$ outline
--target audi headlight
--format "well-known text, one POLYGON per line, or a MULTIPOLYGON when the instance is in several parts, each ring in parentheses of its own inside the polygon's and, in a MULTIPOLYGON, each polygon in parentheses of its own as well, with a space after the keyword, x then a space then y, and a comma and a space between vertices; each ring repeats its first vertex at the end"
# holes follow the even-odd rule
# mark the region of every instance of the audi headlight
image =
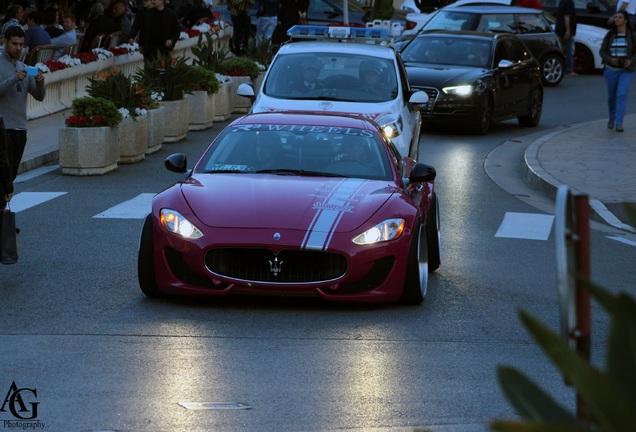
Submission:
POLYGON ((442 89, 444 93, 451 95, 466 97, 471 95, 473 91, 473 89, 471 85, 462 85, 460 86, 456 86, 446 87, 442 89))
POLYGON ((399 238, 404 230, 405 220, 400 218, 395 218, 391 219, 388 219, 367 230, 353 239, 353 243, 360 245, 369 245, 392 240, 399 238))
POLYGON ((403 127, 403 123, 401 117, 396 120, 390 123, 380 126, 384 136, 389 139, 393 139, 401 134, 403 127))
POLYGON ((189 239, 197 239, 203 236, 203 233, 193 224, 178 212, 171 209, 162 209, 160 213, 160 222, 163 229, 189 239))

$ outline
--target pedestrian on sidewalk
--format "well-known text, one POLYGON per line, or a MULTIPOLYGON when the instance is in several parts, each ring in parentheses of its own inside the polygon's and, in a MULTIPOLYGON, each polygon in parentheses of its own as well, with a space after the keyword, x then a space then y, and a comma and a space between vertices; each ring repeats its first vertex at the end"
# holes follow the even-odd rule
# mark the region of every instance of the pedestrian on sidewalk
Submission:
POLYGON ((636 70, 636 36, 629 23, 629 14, 623 9, 614 15, 614 24, 604 38, 599 53, 603 60, 604 66, 604 76, 607 88, 607 98, 609 113, 608 129, 615 128, 617 132, 624 132, 623 122, 627 104, 628 92, 636 70))
POLYGON ((573 0, 560 0, 558 5, 556 21, 554 30, 561 40, 564 48, 565 59, 566 63, 565 68, 565 74, 569 76, 574 76, 578 75, 574 70, 574 38, 576 34, 577 23, 576 10, 573 0))
POLYGON ((273 32, 277 25, 280 6, 280 0, 256 0, 256 7, 257 9, 256 14, 257 18, 256 39, 256 45, 263 41, 267 40, 271 41, 273 32))
POLYGON ((0 117, 0 211, 6 207, 6 203, 11 200, 13 192, 13 187, 12 174, 8 159, 7 143, 5 133, 4 121, 2 117, 0 117))
POLYGON ((227 0, 227 6, 231 15, 231 19, 234 30, 232 38, 230 42, 230 46, 235 55, 240 56, 244 55, 245 51, 248 47, 250 36, 251 28, 250 9, 254 2, 253 0, 227 0))
POLYGON ((45 98, 45 84, 44 76, 39 69, 36 76, 27 76, 26 65, 18 59, 24 46, 25 32, 21 27, 14 26, 7 29, 4 38, 4 49, 0 53, 0 112, 3 116, 6 130, 8 157, 12 175, 12 180, 16 178, 27 140, 27 98, 30 93, 36 100, 41 101, 45 98))

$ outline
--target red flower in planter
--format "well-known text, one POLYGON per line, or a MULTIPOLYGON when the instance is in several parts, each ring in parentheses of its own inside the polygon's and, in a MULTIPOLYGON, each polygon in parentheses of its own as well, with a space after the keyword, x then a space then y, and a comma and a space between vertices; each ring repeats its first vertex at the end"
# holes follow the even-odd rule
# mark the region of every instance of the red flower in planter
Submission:
POLYGON ((190 28, 187 28, 183 30, 190 38, 199 36, 201 33, 201 31, 199 30, 194 29, 190 28))
POLYGON ((44 63, 49 69, 52 72, 64 69, 68 66, 64 63, 56 60, 50 59, 52 60, 49 60, 44 63))
POLYGON ((79 53, 74 57, 80 60, 82 64, 90 63, 91 62, 95 61, 99 58, 98 57, 95 53, 91 52, 85 52, 83 53, 79 53))

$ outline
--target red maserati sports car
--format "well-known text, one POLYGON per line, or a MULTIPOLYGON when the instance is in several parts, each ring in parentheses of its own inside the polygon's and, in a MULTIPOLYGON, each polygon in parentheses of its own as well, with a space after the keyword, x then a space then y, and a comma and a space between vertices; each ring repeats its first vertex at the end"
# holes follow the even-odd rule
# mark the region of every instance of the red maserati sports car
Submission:
POLYGON ((153 197, 152 209, 143 226, 138 255, 138 277, 142 292, 150 297, 172 294, 217 296, 238 293, 316 296, 336 301, 422 303, 427 290, 429 271, 434 271, 440 263, 439 208, 434 188, 435 168, 402 156, 375 123, 360 117, 287 112, 252 114, 236 119, 221 132, 189 172, 185 154, 174 154, 165 159, 168 170, 186 174, 186 178, 153 197))

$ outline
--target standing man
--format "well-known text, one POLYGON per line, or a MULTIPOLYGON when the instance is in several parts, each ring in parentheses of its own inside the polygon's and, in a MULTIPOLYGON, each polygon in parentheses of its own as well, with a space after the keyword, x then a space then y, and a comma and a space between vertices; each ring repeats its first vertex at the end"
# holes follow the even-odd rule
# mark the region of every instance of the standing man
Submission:
POLYGON ((238 56, 243 55, 248 46, 250 34, 250 30, 251 22, 249 12, 250 7, 254 4, 253 0, 228 0, 227 5, 231 15, 231 19, 234 29, 234 33, 232 37, 231 44, 232 51, 238 56))
POLYGON ((26 65, 18 60, 21 51, 24 45, 25 33, 21 27, 14 26, 7 29, 4 35, 4 49, 0 53, 0 111, 3 115, 6 131, 7 147, 12 181, 16 178, 27 140, 27 97, 30 93, 36 100, 41 101, 45 98, 45 89, 44 76, 39 70, 36 76, 27 76, 26 65))
POLYGON ((560 0, 558 7, 555 28, 555 32, 560 38, 564 46, 566 65, 565 70, 565 74, 569 76, 574 76, 579 75, 574 70, 574 37, 576 33, 576 10, 573 0, 560 0))
POLYGON ((280 6, 280 0, 256 0, 256 7, 257 9, 256 14, 257 18, 256 41, 257 44, 264 40, 271 40, 273 32, 279 19, 277 18, 280 6))
POLYGON ((142 29, 140 35, 140 49, 144 57, 144 62, 153 61, 160 56, 169 56, 178 40, 180 33, 180 24, 176 13, 171 9, 166 7, 165 0, 151 0, 151 4, 152 8, 144 12, 143 18, 142 29))

